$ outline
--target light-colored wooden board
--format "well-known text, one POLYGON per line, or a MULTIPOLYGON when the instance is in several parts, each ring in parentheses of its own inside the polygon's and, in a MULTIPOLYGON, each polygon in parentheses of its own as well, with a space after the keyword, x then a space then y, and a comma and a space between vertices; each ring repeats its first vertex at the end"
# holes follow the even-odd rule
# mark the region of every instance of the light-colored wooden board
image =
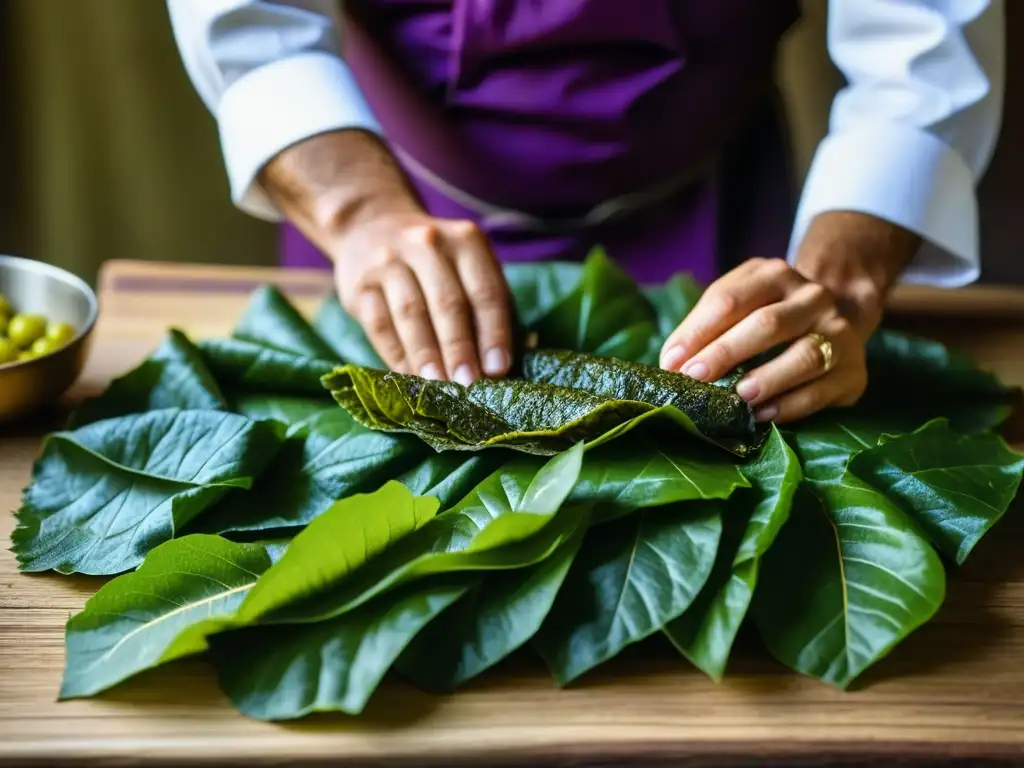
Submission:
MULTIPOLYGON (((230 764, 437 765, 730 764, 729 760, 775 757, 780 765, 860 759, 870 762, 898 755, 922 760, 997 757, 1024 761, 1024 559, 1018 555, 1024 536, 1024 515, 1016 515, 983 543, 965 568, 951 575, 947 601, 939 616, 870 672, 858 690, 843 693, 781 669, 758 650, 742 652, 724 684, 713 685, 657 644, 645 645, 566 690, 557 690, 537 661, 522 655, 452 697, 431 698, 394 679, 383 685, 364 718, 318 717, 285 726, 249 721, 233 711, 218 691, 211 670, 200 661, 178 664, 141 677, 98 699, 56 703, 63 661, 62 624, 98 586, 98 579, 22 575, 7 549, 0 550, 0 764, 70 761, 89 763, 149 761, 230 764)), ((96 392, 147 354, 171 324, 199 337, 226 334, 258 282, 276 281, 308 311, 331 287, 322 273, 121 263, 110 265, 101 278, 101 315, 91 362, 68 400, 96 392)), ((942 335, 1015 383, 1024 384, 1024 325, 1009 320, 961 321, 934 327, 942 335)), ((5 541, 13 525, 12 515, 47 424, 42 420, 6 431, 0 439, 0 536, 5 541)))

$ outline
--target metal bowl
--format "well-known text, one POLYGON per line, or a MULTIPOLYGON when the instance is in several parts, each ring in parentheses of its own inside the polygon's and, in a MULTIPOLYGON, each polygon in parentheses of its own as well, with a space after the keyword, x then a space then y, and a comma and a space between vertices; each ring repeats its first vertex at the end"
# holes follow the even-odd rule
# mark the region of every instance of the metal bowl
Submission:
POLYGON ((95 293, 83 280, 64 270, 41 262, 0 254, 0 291, 19 312, 40 314, 53 321, 70 323, 76 330, 76 335, 70 343, 49 354, 33 359, 0 365, 0 422, 8 422, 31 413, 41 407, 55 401, 71 386, 81 373, 87 357, 91 332, 98 316, 98 303, 95 293))

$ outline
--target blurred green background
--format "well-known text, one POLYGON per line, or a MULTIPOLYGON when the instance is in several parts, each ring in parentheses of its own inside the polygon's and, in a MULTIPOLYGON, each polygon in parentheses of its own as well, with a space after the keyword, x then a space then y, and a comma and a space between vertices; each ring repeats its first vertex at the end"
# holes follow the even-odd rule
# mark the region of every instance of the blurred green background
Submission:
POLYGON ((0 251, 50 261, 92 281, 101 262, 110 258, 257 264, 274 263, 277 229, 242 214, 231 205, 214 124, 186 77, 175 46, 163 0, 0 0, 0 83, 4 106, 0 123, 0 251))

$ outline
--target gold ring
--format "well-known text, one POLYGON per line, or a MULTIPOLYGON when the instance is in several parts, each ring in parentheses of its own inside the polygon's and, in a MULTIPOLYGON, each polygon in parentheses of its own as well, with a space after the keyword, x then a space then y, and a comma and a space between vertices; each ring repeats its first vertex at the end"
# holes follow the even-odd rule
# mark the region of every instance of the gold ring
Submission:
POLYGON ((826 374, 832 369, 834 361, 833 357, 833 347, 831 341, 824 336, 818 333, 811 333, 807 335, 816 345, 821 356, 824 370, 826 374))

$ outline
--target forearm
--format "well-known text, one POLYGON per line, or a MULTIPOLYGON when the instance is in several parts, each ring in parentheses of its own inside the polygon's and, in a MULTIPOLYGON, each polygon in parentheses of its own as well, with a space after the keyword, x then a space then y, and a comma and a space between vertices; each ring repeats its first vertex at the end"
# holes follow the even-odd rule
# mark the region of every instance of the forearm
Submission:
POLYGON ((422 211, 421 207, 403 172, 392 154, 376 135, 364 130, 341 130, 318 135, 300 142, 279 153, 260 172, 259 181, 278 208, 326 253, 330 253, 332 244, 361 222, 387 215, 400 215, 422 211))
MULTIPOLYGON (((282 215, 258 180, 259 172, 273 159, 301 146, 304 153, 311 138, 345 130, 381 131, 355 79, 341 56, 342 22, 336 0, 167 0, 175 38, 189 77, 211 112, 216 116, 233 200, 245 211, 272 221, 282 215)), ((343 161, 335 159, 331 168, 337 168, 343 161)), ((330 150, 319 155, 329 160, 330 150)))

